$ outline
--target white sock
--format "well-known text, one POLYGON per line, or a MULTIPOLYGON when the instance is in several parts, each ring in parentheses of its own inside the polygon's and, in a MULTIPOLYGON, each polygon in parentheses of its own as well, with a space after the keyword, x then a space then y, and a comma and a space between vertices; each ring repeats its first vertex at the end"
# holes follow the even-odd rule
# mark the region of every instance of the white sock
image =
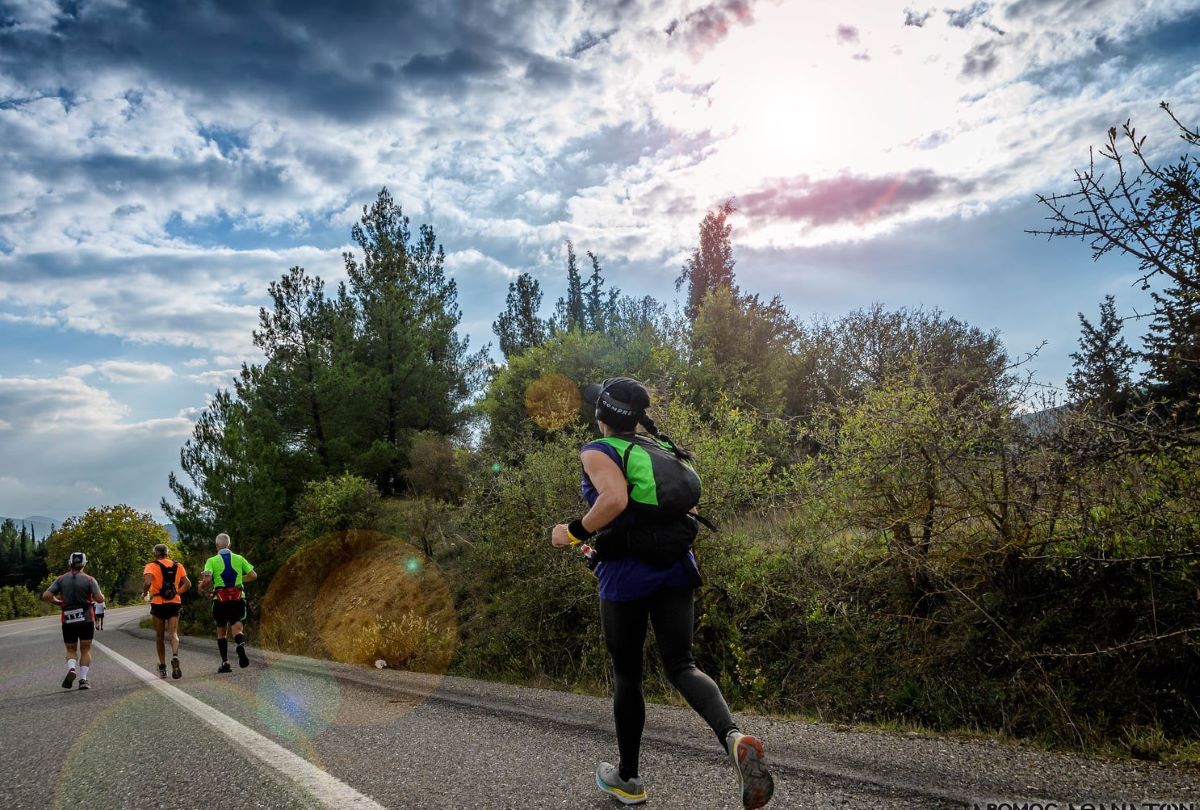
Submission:
POLYGON ((737 742, 743 735, 740 731, 735 729, 728 733, 725 740, 727 752, 732 753, 737 742))
POLYGON ((90 668, 87 664, 80 667, 79 675, 81 679, 86 680, 87 678, 88 672, 90 668))
POLYGON ((72 658, 67 660, 67 665, 68 671, 76 669, 76 659, 72 658))

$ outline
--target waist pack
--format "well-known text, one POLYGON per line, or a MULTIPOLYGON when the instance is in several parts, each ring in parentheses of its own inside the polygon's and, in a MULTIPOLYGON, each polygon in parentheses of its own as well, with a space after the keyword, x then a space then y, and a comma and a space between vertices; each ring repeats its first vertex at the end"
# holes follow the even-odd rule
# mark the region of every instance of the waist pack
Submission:
POLYGON ((215 594, 217 601, 226 602, 240 601, 243 597, 242 587, 236 586, 230 587, 220 587, 215 590, 215 594))
POLYGON ((596 559, 603 561, 634 557, 659 568, 668 567, 683 558, 693 545, 699 529, 699 522, 695 516, 688 514, 666 520, 641 522, 629 527, 607 529, 597 533, 590 542, 596 553, 596 559))

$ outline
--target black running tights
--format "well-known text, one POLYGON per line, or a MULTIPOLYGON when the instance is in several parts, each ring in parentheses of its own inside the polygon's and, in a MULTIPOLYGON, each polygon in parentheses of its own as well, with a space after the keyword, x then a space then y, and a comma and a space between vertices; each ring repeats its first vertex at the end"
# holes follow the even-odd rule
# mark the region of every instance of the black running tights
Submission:
POLYGON ((694 620, 694 592, 692 588, 663 588, 646 598, 634 601, 601 601, 601 615, 604 638, 613 664, 614 678, 614 716, 621 762, 619 766, 622 778, 637 776, 641 739, 645 718, 645 706, 642 688, 643 674, 643 652, 648 620, 653 625, 656 642, 667 675, 692 708, 705 719, 724 747, 726 735, 737 728, 719 688, 712 679, 698 669, 692 651, 694 620))

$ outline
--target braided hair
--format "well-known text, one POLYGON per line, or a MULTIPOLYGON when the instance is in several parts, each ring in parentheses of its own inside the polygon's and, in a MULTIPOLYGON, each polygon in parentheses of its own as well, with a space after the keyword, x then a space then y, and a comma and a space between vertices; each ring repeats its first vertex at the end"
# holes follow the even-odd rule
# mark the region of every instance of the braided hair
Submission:
POLYGON ((652 418, 643 411, 638 417, 638 420, 648 433, 657 440, 666 444, 676 457, 684 461, 691 461, 693 457, 691 453, 678 445, 668 436, 659 432, 657 427, 652 418))

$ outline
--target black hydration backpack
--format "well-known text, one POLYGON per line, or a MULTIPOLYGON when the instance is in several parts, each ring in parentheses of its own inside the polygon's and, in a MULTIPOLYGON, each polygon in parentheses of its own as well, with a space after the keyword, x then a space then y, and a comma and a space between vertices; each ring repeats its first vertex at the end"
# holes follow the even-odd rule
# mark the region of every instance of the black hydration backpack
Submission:
POLYGON ((176 585, 176 580, 178 569, 178 564, 173 564, 169 567, 160 562, 156 561, 162 573, 162 585, 157 595, 166 600, 172 600, 177 596, 176 585))
POLYGON ((647 436, 635 435, 619 435, 602 438, 597 441, 611 446, 621 458, 620 466, 628 484, 630 507, 645 515, 657 518, 669 518, 685 515, 699 503, 701 495, 701 482, 691 463, 677 456, 666 443, 647 436))

